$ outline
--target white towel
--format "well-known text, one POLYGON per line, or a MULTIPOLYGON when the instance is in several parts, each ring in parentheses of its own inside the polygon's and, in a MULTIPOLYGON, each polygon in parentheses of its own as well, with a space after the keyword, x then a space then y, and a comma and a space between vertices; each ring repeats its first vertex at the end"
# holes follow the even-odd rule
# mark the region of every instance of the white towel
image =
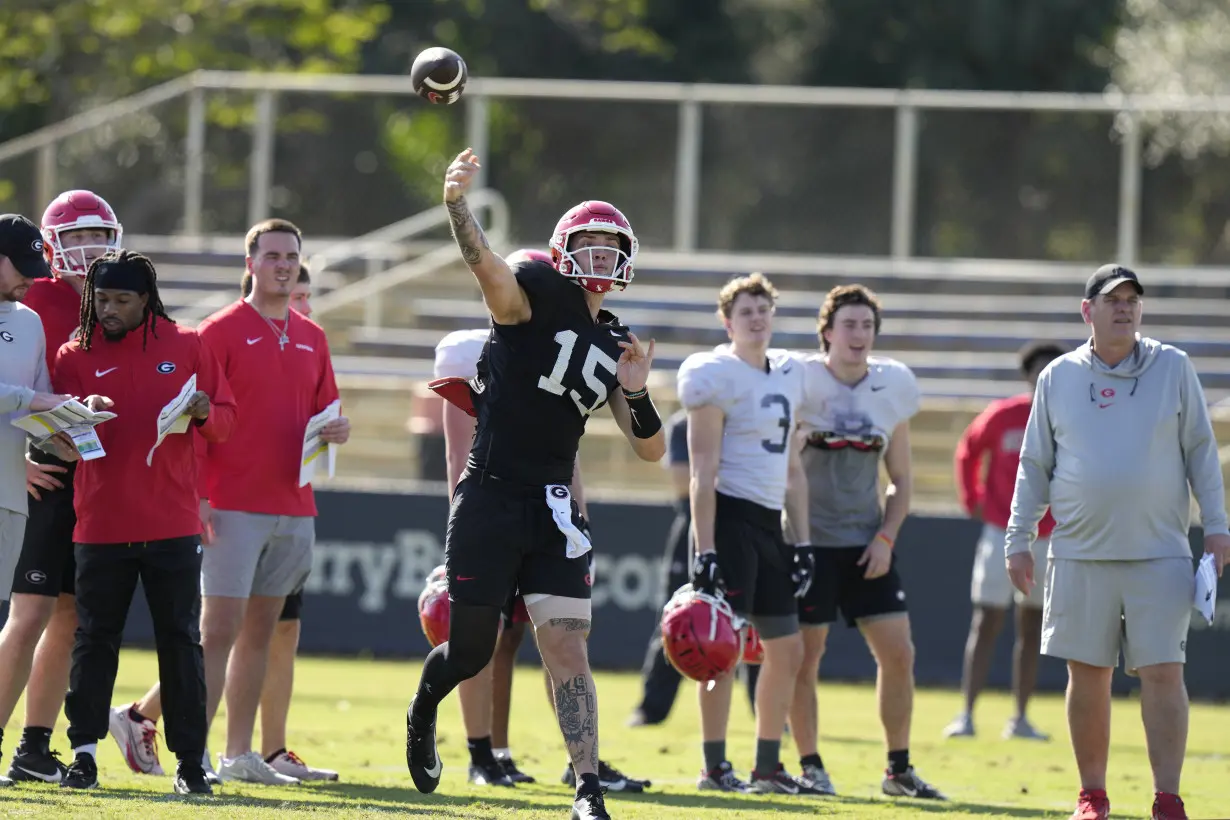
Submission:
POLYGON ((590 551, 592 546, 589 540, 573 522, 570 489, 565 485, 546 485, 546 499, 556 525, 567 540, 566 555, 569 559, 580 557, 590 551))
POLYGON ((1196 573, 1194 598, 1193 605, 1209 625, 1213 625, 1217 593, 1218 579, 1217 572, 1214 566, 1214 556, 1210 553, 1205 553, 1200 561, 1196 573))

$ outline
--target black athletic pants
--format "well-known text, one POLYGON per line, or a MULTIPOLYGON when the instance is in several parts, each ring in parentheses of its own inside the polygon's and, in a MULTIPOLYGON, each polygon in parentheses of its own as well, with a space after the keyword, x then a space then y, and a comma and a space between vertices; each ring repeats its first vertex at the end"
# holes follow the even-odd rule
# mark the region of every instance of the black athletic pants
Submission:
MULTIPOLYGON (((643 694, 641 702, 637 708, 646 722, 653 724, 665 721, 673 706, 682 677, 667 659, 662 648, 660 627, 655 626, 650 639, 643 665, 643 694)), ((676 516, 667 539, 663 568, 664 599, 668 600, 675 591, 690 581, 691 567, 690 526, 690 502, 685 498, 676 503, 676 516)), ((759 671, 759 665, 743 665, 742 670, 753 712, 755 700, 755 688, 759 671)))
POLYGON ((201 605, 200 578, 202 559, 199 535, 141 543, 76 545, 76 606, 78 618, 65 712, 69 721, 68 736, 73 748, 103 740, 109 732, 109 711, 117 670, 123 631, 138 579, 142 584, 153 622, 158 659, 167 746, 182 760, 200 761, 206 745, 206 693, 199 625, 201 605))

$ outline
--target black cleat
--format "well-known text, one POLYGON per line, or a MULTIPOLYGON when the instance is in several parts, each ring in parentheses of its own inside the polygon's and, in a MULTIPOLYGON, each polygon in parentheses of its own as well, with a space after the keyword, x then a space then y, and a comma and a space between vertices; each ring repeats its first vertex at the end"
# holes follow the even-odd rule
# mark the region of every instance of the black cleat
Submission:
POLYGON ((469 767, 468 776, 469 782, 478 785, 486 785, 506 787, 515 787, 514 783, 507 775, 499 762, 493 760, 488 763, 477 764, 472 762, 469 767))
POLYGON ((570 820, 611 820, 611 817, 605 808, 604 798, 605 788, 595 792, 588 792, 576 795, 570 820))
POLYGON ((521 783, 535 783, 536 779, 532 776, 520 771, 510 756, 510 758, 499 759, 498 764, 501 768, 503 772, 514 784, 521 783))
MULTIPOLYGON (((599 760, 598 775, 600 785, 605 791, 616 792, 640 793, 651 786, 651 781, 632 778, 627 776, 603 760, 599 760)), ((571 787, 576 788, 576 778, 574 769, 569 765, 561 777, 561 782, 571 787)))
POLYGON ((8 776, 13 782, 40 782, 54 784, 61 783, 68 768, 59 758, 58 752, 48 750, 30 749, 19 747, 9 767, 8 776))
POLYGON ((98 787, 97 766, 93 756, 84 752, 77 754, 73 763, 69 766, 60 783, 61 788, 86 789, 93 789, 98 787))
POLYGON ((176 773, 173 783, 174 794, 185 795, 213 795, 213 790, 204 770, 199 761, 185 760, 179 760, 176 773))
POLYGON ((893 774, 890 770, 885 772, 885 776, 882 784, 882 790, 885 795, 924 799, 947 800, 945 796, 937 789, 925 782, 917 774, 913 766, 910 766, 904 774, 893 774))
POLYGON ((416 789, 425 794, 433 792, 438 786, 442 770, 442 762, 439 758, 435 734, 435 719, 427 727, 420 729, 416 728, 412 719, 413 701, 407 711, 406 762, 416 789))

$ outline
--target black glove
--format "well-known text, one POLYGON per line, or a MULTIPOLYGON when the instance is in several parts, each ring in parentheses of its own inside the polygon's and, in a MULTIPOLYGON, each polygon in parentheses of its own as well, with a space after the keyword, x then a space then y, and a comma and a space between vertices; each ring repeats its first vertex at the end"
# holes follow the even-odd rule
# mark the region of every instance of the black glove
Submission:
POLYGON ((691 583, 693 589, 714 596, 724 585, 715 552, 711 551, 697 554, 692 568, 691 583))
POLYGON ((815 561, 814 548, 808 545, 795 547, 794 558, 794 568, 791 574, 791 578, 795 585, 795 598, 803 598, 807 594, 813 582, 815 573, 815 561))

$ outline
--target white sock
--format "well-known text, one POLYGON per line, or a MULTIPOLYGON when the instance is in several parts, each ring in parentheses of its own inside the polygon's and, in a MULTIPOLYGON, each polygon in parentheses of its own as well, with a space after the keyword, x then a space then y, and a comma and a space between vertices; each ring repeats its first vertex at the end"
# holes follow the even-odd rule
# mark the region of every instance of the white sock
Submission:
POLYGON ((492 750, 494 756, 497 761, 511 759, 510 748, 496 748, 492 750))
POLYGON ((87 744, 73 748, 74 757, 82 753, 89 754, 92 758, 96 758, 97 744, 93 743, 94 744, 87 744))

